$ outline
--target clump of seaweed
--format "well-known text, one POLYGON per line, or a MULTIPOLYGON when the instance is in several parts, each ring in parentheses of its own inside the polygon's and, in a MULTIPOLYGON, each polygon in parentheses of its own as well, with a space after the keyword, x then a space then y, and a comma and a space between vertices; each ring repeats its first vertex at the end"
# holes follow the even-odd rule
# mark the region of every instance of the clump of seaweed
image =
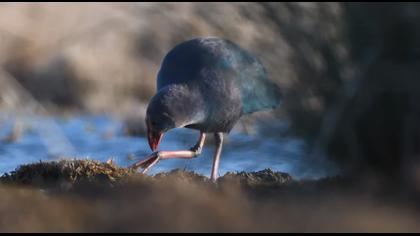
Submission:
POLYGON ((283 186, 294 182, 291 176, 287 173, 279 172, 275 172, 270 169, 265 169, 260 171, 254 172, 245 172, 245 171, 233 173, 234 172, 229 172, 219 179, 219 182, 223 183, 226 182, 235 182, 245 186, 252 187, 259 187, 268 186, 272 187, 283 186))
POLYGON ((102 162, 91 160, 59 160, 61 161, 44 162, 22 165, 15 170, 0 177, 0 182, 12 184, 29 185, 46 187, 50 187, 58 185, 62 187, 70 187, 76 184, 83 183, 101 183, 112 184, 119 180, 129 176, 134 173, 132 170, 119 167, 111 162, 104 163, 102 162))
MULTIPOLYGON (((76 185, 85 184, 104 184, 112 186, 119 182, 125 182, 133 180, 147 180, 157 182, 165 182, 172 181, 184 183, 192 183, 208 185, 213 184, 209 178, 191 171, 177 169, 167 172, 159 173, 149 178, 129 168, 120 167, 112 162, 102 162, 91 160, 65 160, 35 163, 22 165, 15 170, 0 177, 0 183, 54 188, 58 187, 61 189, 68 189, 76 185)), ((241 185, 249 187, 273 187, 284 186, 294 181, 289 174, 280 172, 275 172, 270 169, 254 172, 241 172, 233 173, 229 172, 218 179, 218 184, 238 183, 241 185)))
POLYGON ((160 180, 171 179, 177 179, 178 181, 182 181, 187 182, 185 181, 193 182, 191 181, 201 183, 210 182, 210 179, 207 177, 196 173, 192 171, 188 171, 179 169, 175 169, 168 172, 164 172, 156 174, 153 178, 158 181, 160 180))

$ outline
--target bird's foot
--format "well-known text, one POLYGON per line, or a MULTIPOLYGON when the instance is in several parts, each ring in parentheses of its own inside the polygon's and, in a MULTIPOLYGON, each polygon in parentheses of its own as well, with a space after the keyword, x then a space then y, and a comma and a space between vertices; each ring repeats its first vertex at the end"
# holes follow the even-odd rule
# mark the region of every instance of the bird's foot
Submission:
POLYGON ((159 152, 154 152, 148 156, 149 157, 141 161, 137 162, 130 166, 130 169, 138 170, 136 169, 141 168, 143 169, 142 173, 144 174, 154 165, 160 160, 160 157, 159 152))
POLYGON ((196 145, 190 148, 189 150, 192 152, 193 152, 193 157, 196 157, 200 155, 202 151, 202 146, 201 146, 198 144, 196 144, 196 145))

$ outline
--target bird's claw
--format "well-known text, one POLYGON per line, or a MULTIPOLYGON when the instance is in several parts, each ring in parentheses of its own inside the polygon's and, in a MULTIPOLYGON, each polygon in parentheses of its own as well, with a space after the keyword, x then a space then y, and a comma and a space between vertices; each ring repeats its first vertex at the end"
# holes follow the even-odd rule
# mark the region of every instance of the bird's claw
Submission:
POLYGON ((144 174, 154 165, 160 160, 160 157, 159 152, 154 152, 151 154, 145 159, 141 161, 135 163, 129 168, 136 170, 139 168, 141 168, 143 169, 142 173, 144 174))
POLYGON ((198 145, 194 145, 196 146, 191 147, 189 150, 194 153, 194 157, 196 157, 201 154, 202 149, 203 148, 198 145))

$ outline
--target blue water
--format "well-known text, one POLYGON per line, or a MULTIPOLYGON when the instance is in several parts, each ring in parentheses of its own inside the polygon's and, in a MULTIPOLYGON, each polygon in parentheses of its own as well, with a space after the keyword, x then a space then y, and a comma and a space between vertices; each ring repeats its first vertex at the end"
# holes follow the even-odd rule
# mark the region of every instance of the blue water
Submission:
MULTIPOLYGON (((124 135, 122 121, 106 116, 75 116, 70 118, 33 116, 29 117, 0 116, 0 140, 4 140, 12 131, 17 122, 23 131, 19 138, 12 142, 0 141, 0 172, 3 173, 12 171, 22 164, 51 160, 68 159, 88 159, 104 161, 111 159, 120 166, 128 166, 139 160, 144 159, 150 152, 146 137, 133 137, 124 135)), ((334 172, 325 160, 309 158, 305 153, 305 143, 301 140, 292 138, 261 134, 249 135, 233 130, 224 144, 220 165, 219 176, 229 171, 256 171, 268 168, 278 171, 288 172, 295 178, 317 178, 329 175, 334 172)), ((195 171, 204 175, 209 176, 211 169, 214 148, 213 144, 207 142, 201 155, 197 158, 187 160, 183 159, 163 160, 153 167, 148 174, 153 174, 178 168, 195 171)), ((186 129, 175 129, 165 135, 160 146, 160 150, 176 150, 187 149, 194 145, 198 137, 198 131, 186 129)))

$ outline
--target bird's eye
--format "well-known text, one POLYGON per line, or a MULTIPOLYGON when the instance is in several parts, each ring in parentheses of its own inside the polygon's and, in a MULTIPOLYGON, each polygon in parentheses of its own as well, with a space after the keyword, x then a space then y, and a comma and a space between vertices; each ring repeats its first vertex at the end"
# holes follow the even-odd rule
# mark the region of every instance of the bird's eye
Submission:
POLYGON ((156 126, 157 123, 154 121, 152 121, 151 124, 152 126, 156 126))

